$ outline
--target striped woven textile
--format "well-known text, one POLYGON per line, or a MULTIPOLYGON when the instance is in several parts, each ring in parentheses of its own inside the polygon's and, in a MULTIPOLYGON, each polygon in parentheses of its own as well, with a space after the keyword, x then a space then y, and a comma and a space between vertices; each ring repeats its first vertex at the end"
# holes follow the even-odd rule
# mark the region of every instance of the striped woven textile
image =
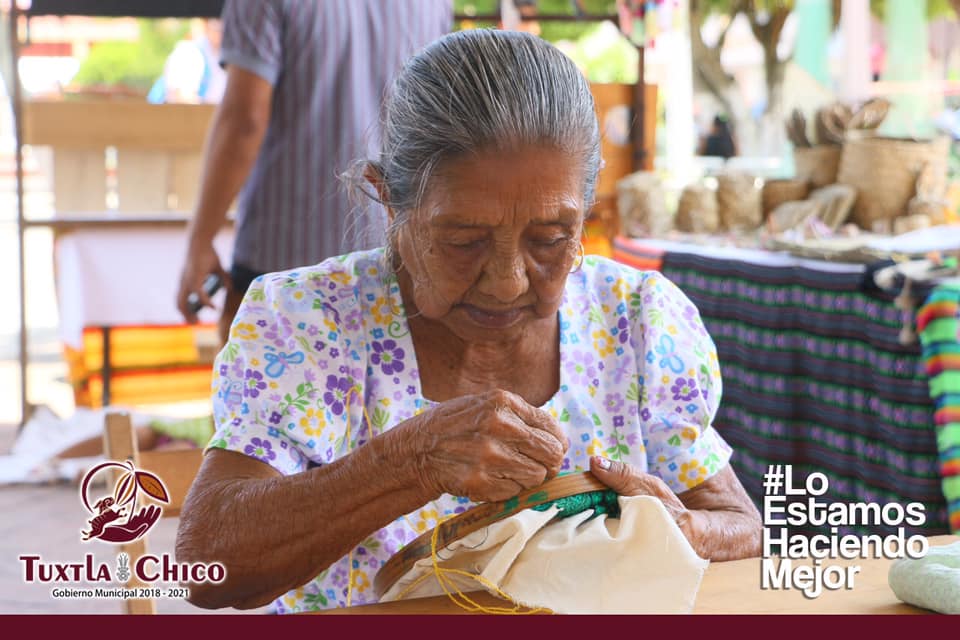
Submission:
MULTIPOLYGON (((918 527, 905 526, 907 533, 946 534, 948 526, 934 426, 934 411, 919 345, 902 346, 898 339, 903 317, 888 294, 867 294, 861 288, 862 272, 828 272, 805 266, 771 266, 671 251, 664 253, 661 271, 681 288, 697 306, 717 346, 724 382, 723 399, 714 425, 735 450, 733 463, 744 485, 759 507, 762 503, 764 474, 770 464, 792 464, 795 480, 820 471, 829 479, 829 492, 818 500, 835 502, 920 503, 925 506, 926 522, 918 527)), ((871 523, 837 527, 840 533, 896 533, 897 527, 871 523)), ((830 533, 830 525, 792 528, 801 533, 830 533)))
POLYGON ((934 420, 936 424, 943 492, 946 499, 951 532, 960 534, 960 284, 942 284, 934 289, 917 314, 917 328, 923 348, 923 354, 930 383, 930 394, 935 403, 934 420))
POLYGON ((649 246, 640 241, 629 238, 619 236, 614 239, 613 246, 613 259, 620 262, 641 270, 660 270, 662 265, 663 250, 658 248, 649 246))

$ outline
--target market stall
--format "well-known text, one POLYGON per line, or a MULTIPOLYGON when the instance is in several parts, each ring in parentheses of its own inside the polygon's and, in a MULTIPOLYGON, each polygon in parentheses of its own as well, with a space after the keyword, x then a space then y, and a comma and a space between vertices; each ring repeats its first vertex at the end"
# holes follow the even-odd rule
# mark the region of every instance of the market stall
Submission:
MULTIPOLYGON (((759 504, 764 494, 762 480, 769 464, 792 464, 798 478, 819 470, 831 480, 829 498, 837 502, 923 503, 927 520, 919 530, 927 535, 948 531, 948 499, 944 496, 943 456, 938 446, 935 412, 926 360, 919 340, 904 341, 904 326, 912 330, 915 314, 898 303, 898 292, 878 289, 866 264, 807 259, 786 253, 680 242, 619 237, 615 240, 615 259, 642 268, 656 268, 678 285, 697 306, 716 345, 723 376, 723 399, 714 425, 735 450, 733 463, 752 498, 759 504)), ((809 530, 829 531, 827 526, 809 530)))

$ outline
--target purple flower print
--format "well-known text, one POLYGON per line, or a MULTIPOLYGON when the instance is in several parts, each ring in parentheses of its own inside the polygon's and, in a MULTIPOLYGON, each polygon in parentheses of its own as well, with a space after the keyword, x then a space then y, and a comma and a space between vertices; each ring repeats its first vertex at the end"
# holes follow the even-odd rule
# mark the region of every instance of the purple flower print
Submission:
POLYGON ((567 362, 565 366, 570 377, 572 383, 587 386, 591 384, 592 380, 596 378, 597 374, 597 370, 594 364, 594 357, 592 352, 576 350, 573 353, 572 360, 567 362))
POLYGON ((353 331, 360 329, 361 323, 361 314, 359 309, 354 309, 348 313, 345 319, 345 326, 348 330, 353 331))
POLYGON ((618 339, 620 344, 626 343, 629 338, 628 322, 626 317, 621 317, 617 324, 618 334, 618 339))
POLYGON ((351 385, 350 379, 346 377, 340 377, 333 375, 327 375, 326 386, 327 391, 323 395, 323 400, 330 408, 335 415, 342 415, 344 411, 346 401, 351 385))
POLYGON ((640 416, 642 420, 646 422, 650 420, 652 416, 651 412, 648 407, 644 407, 640 413, 640 416))
POLYGON ((636 432, 632 432, 627 435, 626 440, 628 444, 632 446, 638 444, 639 436, 636 432))
POLYGON ((258 397, 261 391, 267 388, 267 384, 263 380, 263 376, 261 372, 251 369, 247 369, 244 375, 245 381, 243 393, 244 397, 249 397, 254 398, 258 397))
POLYGON ((312 369, 306 369, 304 372, 304 378, 306 382, 312 383, 316 381, 316 375, 312 369))
POLYGON ((624 419, 623 415, 616 415, 613 419, 613 424, 615 428, 619 428, 624 426, 624 419))
POLYGON ((619 384, 627 375, 627 363, 625 359, 618 360, 612 375, 614 384, 619 384))
POLYGON ((339 350, 335 348, 331 348, 329 353, 331 358, 338 358, 340 354, 339 350))
POLYGON ((314 350, 318 352, 322 351, 325 347, 325 343, 319 340, 318 340, 314 342, 313 346, 314 350))
POLYGON ((222 376, 226 376, 229 370, 229 366, 225 364, 221 364, 219 368, 219 375, 222 376))
POLYGON ((245 454, 256 458, 264 462, 268 462, 276 458, 276 454, 273 450, 270 442, 260 438, 254 437, 244 449, 245 454))
POLYGON ((272 424, 279 424, 282 418, 282 414, 276 411, 273 411, 268 421, 272 424))
POLYGON ((675 383, 670 389, 673 394, 673 400, 678 400, 688 401, 699 396, 699 392, 693 379, 687 379, 682 377, 677 379, 675 383))
POLYGON ((267 322, 265 320, 261 319, 256 322, 256 323, 258 326, 262 328, 267 326, 267 322))
POLYGON ((333 573, 331 580, 332 584, 336 587, 345 587, 347 584, 347 573, 343 568, 338 566, 336 570, 333 573))
POLYGON ((605 395, 604 406, 610 413, 615 413, 620 411, 624 404, 624 400, 620 393, 610 393, 605 395))
POLYGON ((404 367, 403 358, 406 356, 404 350, 397 345, 396 341, 388 339, 382 342, 378 341, 373 341, 372 346, 373 353, 371 356, 371 361, 375 366, 379 365, 384 374, 391 375, 403 371, 404 367))

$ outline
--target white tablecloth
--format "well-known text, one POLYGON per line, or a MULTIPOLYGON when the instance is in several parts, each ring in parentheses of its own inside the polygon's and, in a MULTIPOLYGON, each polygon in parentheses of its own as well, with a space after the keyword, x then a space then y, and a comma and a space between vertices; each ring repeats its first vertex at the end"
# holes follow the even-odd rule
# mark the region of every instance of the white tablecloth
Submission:
MULTIPOLYGON (((176 307, 175 299, 187 244, 186 227, 139 227, 123 228, 94 227, 69 231, 58 238, 55 249, 57 290, 59 307, 61 340, 72 347, 81 349, 83 328, 93 326, 154 325, 176 325, 184 322, 176 307)), ((224 268, 229 268, 233 242, 233 231, 223 229, 216 239, 215 246, 224 268)), ((205 309, 200 312, 201 322, 215 322, 218 314, 215 310, 205 309)), ((214 298, 215 303, 222 303, 223 291, 214 298)))

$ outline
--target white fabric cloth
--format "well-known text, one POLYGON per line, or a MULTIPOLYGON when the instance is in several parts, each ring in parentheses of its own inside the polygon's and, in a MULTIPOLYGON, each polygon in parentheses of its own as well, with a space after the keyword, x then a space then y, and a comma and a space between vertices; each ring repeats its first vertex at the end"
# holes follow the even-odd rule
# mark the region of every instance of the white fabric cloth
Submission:
MULTIPOLYGON (((156 226, 158 227, 92 228, 72 231, 58 238, 55 250, 57 287, 61 339, 73 348, 82 348, 82 329, 93 326, 156 325, 181 325, 183 319, 176 307, 175 299, 187 246, 187 227, 156 226)), ((214 244, 223 265, 230 265, 233 230, 225 230, 218 234, 214 244)), ((218 313, 206 308, 200 312, 200 322, 215 322, 218 313)), ((215 297, 215 303, 223 298, 215 297)))
MULTIPOLYGON (((659 500, 650 496, 619 497, 621 516, 617 519, 602 515, 592 518, 592 509, 552 523, 557 507, 541 512, 528 509, 451 544, 437 553, 442 568, 468 571, 495 585, 515 602, 532 607, 541 607, 564 614, 600 614, 691 613, 703 574, 710 563, 698 556, 659 500)), ((445 592, 436 579, 431 557, 420 561, 382 597, 381 601, 441 595, 445 592)), ((447 574, 462 592, 476 591, 481 583, 469 577, 447 574)))

